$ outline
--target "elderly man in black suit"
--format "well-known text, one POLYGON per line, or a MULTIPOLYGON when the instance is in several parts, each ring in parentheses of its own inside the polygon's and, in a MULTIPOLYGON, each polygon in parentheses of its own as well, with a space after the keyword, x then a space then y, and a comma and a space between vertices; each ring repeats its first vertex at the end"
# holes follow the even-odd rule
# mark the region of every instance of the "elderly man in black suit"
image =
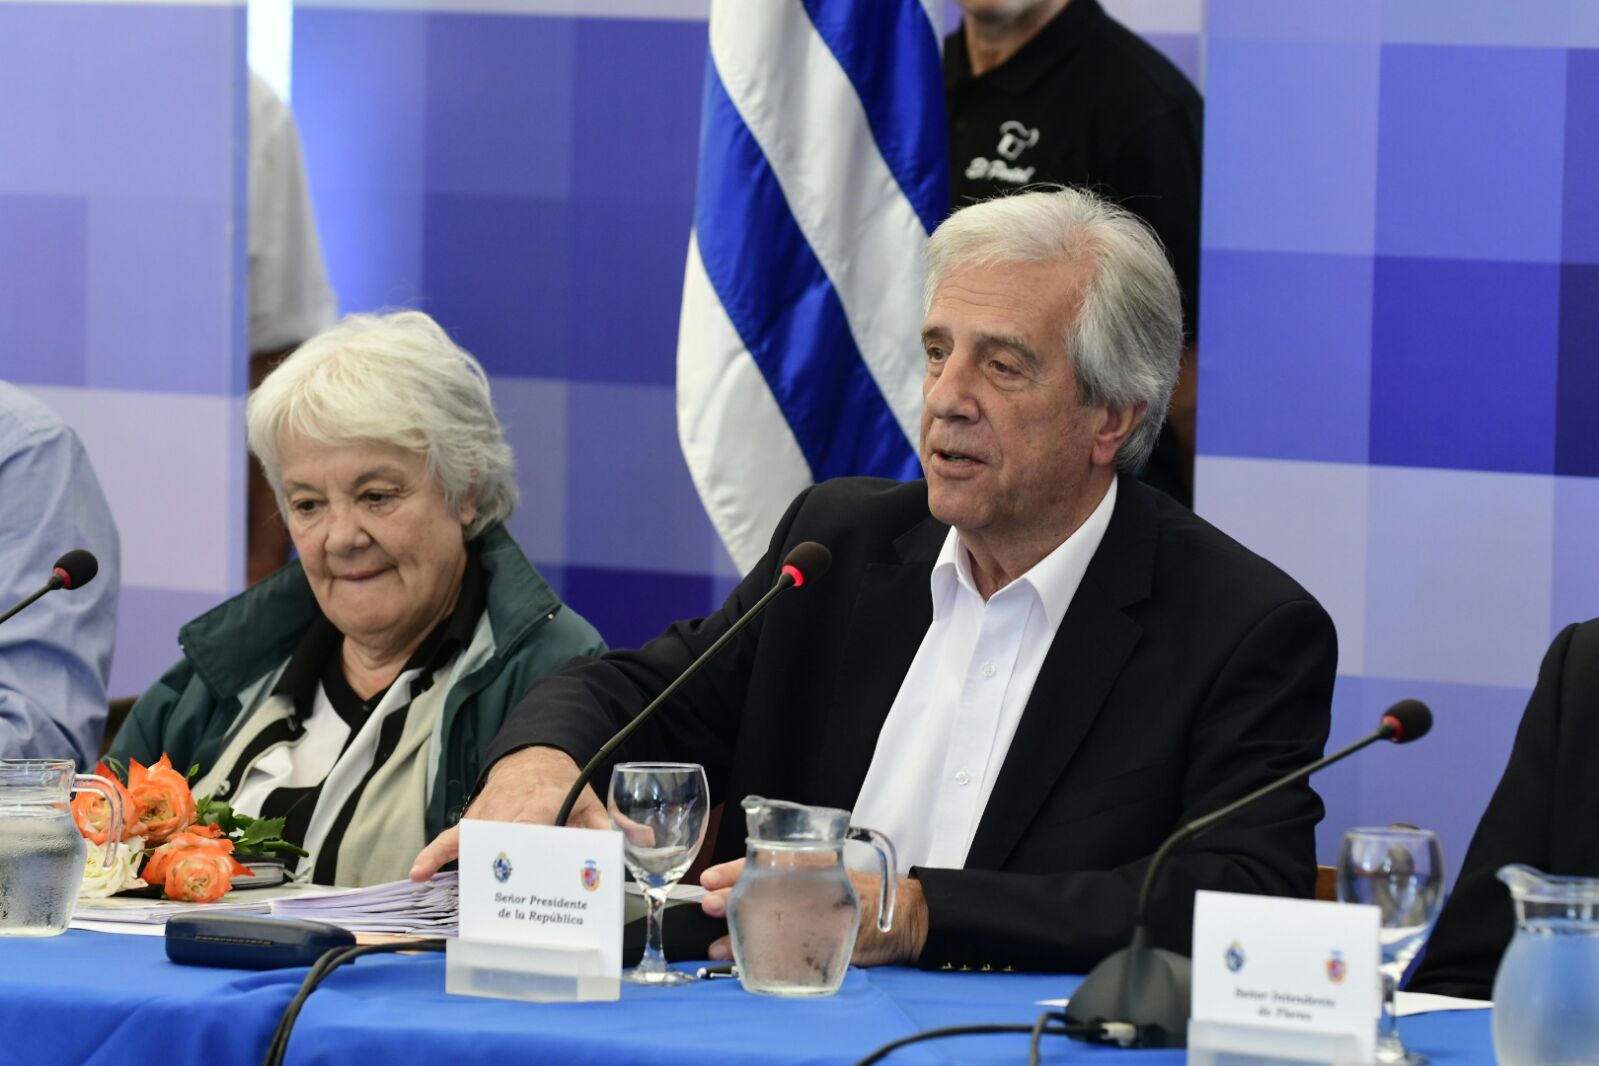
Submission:
MULTIPOLYGON (((1126 941, 1148 857, 1174 828, 1320 756, 1326 738, 1336 650, 1330 618, 1301 586, 1185 509, 1129 478, 1157 439, 1183 344, 1179 289, 1157 241, 1137 218, 1083 191, 1057 188, 997 199, 955 212, 929 240, 921 458, 926 479, 906 484, 843 478, 803 492, 775 531, 768 554, 713 617, 679 623, 643 648, 575 662, 532 690, 496 738, 484 787, 467 816, 550 822, 580 765, 771 586, 789 549, 807 539, 828 545, 834 562, 824 581, 777 601, 624 745, 625 757, 703 762, 715 797, 726 802, 704 907, 719 915, 740 868, 745 823, 737 802, 749 793, 847 809, 900 845, 900 911, 887 935, 863 918, 855 962, 1083 970, 1126 941)), ((1277 793, 1177 853, 1156 896, 1156 939, 1185 948, 1195 888, 1307 896, 1313 891, 1319 798, 1303 784, 1277 793)), ((426 877, 457 850, 448 833, 421 854, 413 877, 426 877)), ((575 810, 572 824, 605 825, 604 805, 590 791, 575 810)))
POLYGON ((1599 789, 1593 781, 1599 764, 1599 618, 1563 628, 1547 652, 1519 727, 1506 769, 1472 839, 1456 885, 1431 936, 1423 960, 1407 987, 1411 990, 1473 998, 1490 998, 1498 965, 1514 930, 1514 911, 1508 889, 1495 875, 1502 866, 1521 863, 1558 875, 1599 877, 1599 789))

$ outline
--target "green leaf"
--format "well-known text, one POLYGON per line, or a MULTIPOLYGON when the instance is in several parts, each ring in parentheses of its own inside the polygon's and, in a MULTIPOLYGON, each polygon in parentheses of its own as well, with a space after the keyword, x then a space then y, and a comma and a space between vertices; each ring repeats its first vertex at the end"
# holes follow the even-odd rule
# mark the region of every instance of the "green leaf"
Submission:
POLYGON ((110 756, 106 756, 101 760, 112 772, 121 783, 126 784, 127 778, 127 772, 126 768, 120 761, 110 756))
POLYGON ((191 782, 195 779, 200 769, 200 764, 196 763, 188 771, 186 775, 186 781, 191 782))
POLYGON ((242 835, 235 839, 236 846, 247 850, 267 840, 280 839, 286 819, 281 817, 269 819, 255 819, 243 829, 242 835))
POLYGON ((265 819, 255 818, 233 810, 227 802, 209 796, 196 799, 197 821, 217 825, 233 843, 237 853, 289 852, 304 857, 310 854, 302 848, 281 838, 286 821, 284 817, 265 819))
POLYGON ((237 819, 242 816, 237 816, 226 802, 207 796, 196 800, 197 822, 217 825, 226 834, 230 834, 238 830, 237 819))

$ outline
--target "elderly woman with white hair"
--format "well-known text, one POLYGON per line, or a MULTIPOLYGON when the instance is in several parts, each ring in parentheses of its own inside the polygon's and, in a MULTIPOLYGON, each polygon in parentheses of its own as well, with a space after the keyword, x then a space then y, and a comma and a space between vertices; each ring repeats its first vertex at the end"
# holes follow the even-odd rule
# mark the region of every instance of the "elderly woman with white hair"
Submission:
POLYGON ((460 818, 482 768, 483 756, 507 712, 530 686, 569 658, 605 650, 597 631, 559 600, 502 526, 517 502, 510 450, 494 413, 484 370, 424 313, 351 316, 295 351, 251 396, 247 410, 249 441, 278 499, 299 558, 270 578, 185 625, 178 636, 185 657, 141 697, 112 745, 112 756, 152 761, 167 753, 177 767, 200 766, 195 795, 213 794, 249 816, 287 818, 284 837, 307 848, 296 874, 319 884, 360 885, 404 878, 422 845, 460 818))

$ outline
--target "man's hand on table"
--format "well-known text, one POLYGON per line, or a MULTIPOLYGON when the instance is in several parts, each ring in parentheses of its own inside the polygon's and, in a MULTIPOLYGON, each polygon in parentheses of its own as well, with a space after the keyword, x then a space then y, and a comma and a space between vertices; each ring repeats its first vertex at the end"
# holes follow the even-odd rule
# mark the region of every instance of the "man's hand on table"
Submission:
MULTIPOLYGON (((465 813, 465 818, 543 824, 552 824, 571 785, 579 776, 580 768, 565 752, 549 747, 528 747, 498 760, 491 768, 483 789, 465 813)), ((419 854, 409 875, 412 881, 427 881, 445 864, 459 857, 459 826, 452 826, 444 831, 419 854)), ((585 786, 574 806, 568 824, 578 828, 610 829, 608 812, 591 786, 585 786)))
MULTIPOLYGON (((848 875, 860 901, 861 911, 860 925, 851 962, 858 966, 913 964, 919 959, 926 940, 928 916, 920 882, 912 878, 898 879, 893 926, 887 934, 879 932, 876 925, 881 878, 851 871, 848 875)), ((721 918, 726 916, 728 898, 746 860, 741 859, 705 869, 700 882, 708 891, 702 902, 702 909, 708 916, 721 918)), ((724 937, 710 945, 709 956, 716 960, 730 960, 732 956, 730 938, 724 937)))

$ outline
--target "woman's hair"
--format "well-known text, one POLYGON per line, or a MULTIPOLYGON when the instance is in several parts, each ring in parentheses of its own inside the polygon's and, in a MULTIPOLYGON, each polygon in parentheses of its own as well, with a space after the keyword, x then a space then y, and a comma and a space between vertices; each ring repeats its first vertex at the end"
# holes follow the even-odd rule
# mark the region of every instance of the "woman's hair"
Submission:
POLYGON ((1005 263, 1087 263, 1092 267, 1078 310, 1064 337, 1083 402, 1124 408, 1145 404, 1143 416, 1117 454, 1118 467, 1131 471, 1141 466, 1155 446, 1178 374, 1183 341, 1181 300, 1177 282, 1157 237, 1139 217, 1088 192, 1070 187, 1043 187, 1032 191, 994 198, 956 211, 931 236, 926 251, 925 299, 928 306, 944 278, 961 269, 1005 263))
POLYGON ((259 460, 283 510, 287 508, 282 486, 281 435, 286 432, 326 444, 378 443, 397 446, 424 457, 430 474, 438 480, 453 512, 471 497, 477 513, 465 531, 468 540, 512 514, 518 500, 512 453, 493 409, 487 377, 477 360, 453 342, 434 320, 418 310, 394 313, 350 315, 298 348, 250 395, 246 411, 249 447, 259 460))

